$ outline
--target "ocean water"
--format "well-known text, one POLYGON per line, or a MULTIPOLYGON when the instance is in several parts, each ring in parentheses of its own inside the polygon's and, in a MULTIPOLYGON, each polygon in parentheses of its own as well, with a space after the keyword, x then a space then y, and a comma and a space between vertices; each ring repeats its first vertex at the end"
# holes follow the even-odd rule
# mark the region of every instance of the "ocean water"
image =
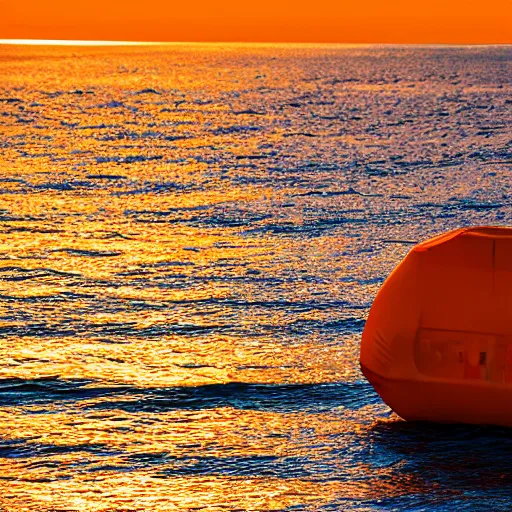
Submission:
POLYGON ((335 511, 512 510, 512 431, 489 427, 443 426, 403 422, 386 407, 360 373, 358 355, 360 337, 371 303, 384 279, 414 243, 444 231, 470 225, 510 225, 512 221, 512 47, 441 47, 242 45, 172 45, 159 47, 91 48, 0 47, 0 511, 113 511, 226 510, 335 511))

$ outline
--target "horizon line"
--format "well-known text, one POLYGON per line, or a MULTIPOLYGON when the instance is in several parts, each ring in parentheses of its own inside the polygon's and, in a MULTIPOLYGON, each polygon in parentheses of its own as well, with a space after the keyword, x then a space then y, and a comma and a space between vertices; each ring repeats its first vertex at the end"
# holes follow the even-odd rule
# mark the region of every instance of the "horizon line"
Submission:
POLYGON ((365 43, 361 42, 357 43, 345 42, 318 42, 306 41, 302 42, 292 41, 288 42, 254 41, 134 41, 112 40, 82 40, 60 39, 0 39, 0 45, 41 46, 154 46, 177 45, 260 45, 288 45, 339 46, 367 46, 376 45, 399 46, 461 46, 465 47, 484 46, 512 46, 512 43, 388 43, 379 42, 365 43))

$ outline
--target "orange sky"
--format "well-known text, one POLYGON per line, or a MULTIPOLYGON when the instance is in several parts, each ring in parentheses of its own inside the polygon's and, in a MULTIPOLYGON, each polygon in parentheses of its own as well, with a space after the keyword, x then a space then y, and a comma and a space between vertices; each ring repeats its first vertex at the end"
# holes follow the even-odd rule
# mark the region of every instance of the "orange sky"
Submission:
POLYGON ((242 41, 271 42, 415 43, 512 43, 512 0, 339 0, 285 1, 279 0, 65 0, 0 0, 0 39, 69 39, 159 41, 242 41))

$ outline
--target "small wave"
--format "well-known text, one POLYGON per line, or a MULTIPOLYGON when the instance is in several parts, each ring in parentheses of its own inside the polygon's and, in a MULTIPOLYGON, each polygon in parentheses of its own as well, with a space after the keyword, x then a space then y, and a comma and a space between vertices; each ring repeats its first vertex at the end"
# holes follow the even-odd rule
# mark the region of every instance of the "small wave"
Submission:
POLYGON ((348 214, 330 218, 323 218, 312 220, 307 220, 300 224, 292 222, 285 222, 262 224, 261 226, 250 228, 244 232, 247 234, 264 233, 287 236, 295 235, 312 236, 319 236, 323 234, 327 231, 335 229, 341 226, 356 224, 367 224, 370 220, 365 216, 351 216, 348 214))
POLYGON ((9 228, 4 231, 7 233, 12 233, 21 232, 37 234, 45 234, 62 233, 65 231, 60 229, 42 228, 33 227, 19 226, 9 227, 9 228))
POLYGON ((95 158, 97 164, 106 163, 132 163, 152 161, 164 159, 162 155, 130 155, 125 157, 117 156, 99 156, 95 158))
POLYGON ((74 272, 66 272, 48 268, 38 268, 30 269, 16 266, 0 267, 0 281, 21 281, 46 277, 53 276, 76 278, 81 276, 81 274, 74 272))
POLYGON ((317 190, 313 190, 302 193, 296 194, 292 197, 318 196, 328 196, 351 195, 356 195, 364 197, 383 197, 383 194, 379 193, 367 193, 356 190, 353 188, 347 188, 349 189, 336 191, 323 189, 317 190))
POLYGON ((109 109, 118 108, 122 108, 126 107, 124 103, 119 101, 111 101, 106 103, 97 105, 96 109, 97 108, 105 108, 109 109))
POLYGON ((104 174, 88 174, 90 175, 85 175, 86 179, 101 180, 120 180, 127 179, 127 176, 122 175, 104 174))
POLYGON ((240 160, 261 160, 269 158, 276 156, 277 153, 273 152, 269 153, 255 154, 243 154, 235 155, 235 159, 240 160))
POLYGON ((245 109, 237 111, 233 110, 231 112, 232 114, 237 115, 266 115, 267 113, 263 111, 259 111, 249 108, 250 109, 245 109))
POLYGON ((152 193, 161 194, 169 192, 184 191, 182 192, 202 189, 204 192, 204 188, 201 183, 194 184, 192 183, 182 183, 166 181, 164 182, 144 182, 141 187, 119 191, 112 191, 111 194, 115 196, 138 195, 152 193))
MULTIPOLYGON (((22 439, 12 440, 0 440, 0 458, 12 458, 19 459, 39 457, 45 458, 60 454, 75 453, 86 453, 104 456, 112 456, 120 453, 113 450, 103 443, 54 444, 46 443, 42 443, 32 439, 22 439)), ((53 480, 37 479, 34 481, 51 481, 53 480)), ((18 480, 18 476, 13 476, 12 480, 18 480)))
POLYGON ((71 301, 81 301, 85 299, 93 299, 97 296, 90 294, 72 292, 62 292, 58 294, 42 295, 17 296, 11 295, 0 294, 0 299, 8 302, 31 303, 39 303, 43 304, 48 303, 52 304, 56 302, 60 302, 65 303, 71 301))
POLYGON ((159 471, 156 476, 167 477, 199 475, 223 475, 233 477, 286 478, 306 478, 318 474, 319 464, 314 464, 306 457, 281 457, 272 455, 235 456, 227 457, 204 456, 194 457, 167 458, 165 462, 165 468, 159 471))
POLYGON ((313 138, 321 136, 310 132, 292 132, 290 133, 285 133, 283 136, 287 138, 290 137, 304 137, 313 138))
POLYGON ((133 93, 135 95, 143 95, 150 94, 157 95, 161 95, 162 93, 152 88, 147 88, 140 90, 133 93))
POLYGON ((100 123, 102 124, 94 125, 90 125, 78 126, 77 129, 82 130, 97 130, 116 128, 116 125, 108 125, 104 123, 100 123))
POLYGON ((158 388, 143 388, 127 385, 106 384, 88 379, 62 379, 57 376, 43 378, 33 379, 9 378, 0 380, 0 405, 4 406, 53 402, 65 400, 87 400, 104 397, 105 400, 89 404, 86 408, 106 410, 122 410, 132 412, 164 412, 175 409, 191 409, 195 410, 228 407, 251 410, 266 410, 280 412, 289 412, 304 411, 317 412, 330 410, 342 407, 357 409, 372 403, 379 403, 380 399, 367 382, 304 384, 259 384, 236 382, 195 386, 178 386, 158 388))
POLYGON ((231 125, 233 126, 219 127, 211 131, 212 135, 228 135, 232 134, 241 133, 254 132, 263 130, 262 127, 246 125, 231 125))
POLYGON ((5 98, 0 98, 0 103, 6 103, 11 104, 20 103, 24 103, 22 102, 24 101, 19 98, 11 97, 7 97, 5 98))
POLYGON ((46 190, 67 191, 71 191, 75 189, 75 187, 71 182, 66 181, 59 183, 55 183, 51 182, 38 184, 29 185, 34 189, 39 190, 46 190))
POLYGON ((203 325, 180 323, 174 323, 158 324, 146 327, 138 327, 135 323, 123 322, 102 323, 98 324, 67 320, 61 323, 39 322, 26 322, 22 325, 16 324, 5 324, 0 327, 0 338, 8 336, 42 338, 63 337, 84 335, 125 337, 129 336, 150 338, 170 335, 195 336, 236 331, 240 328, 232 324, 207 324, 203 325))
POLYGON ((52 403, 58 400, 84 400, 102 396, 119 395, 135 391, 128 386, 103 386, 88 379, 62 379, 56 376, 33 379, 10 378, 4 379, 0 379, 0 406, 6 406, 25 405, 47 403, 52 403))
POLYGON ((92 257, 115 257, 124 253, 117 251, 105 251, 91 250, 87 250, 68 248, 57 248, 59 249, 54 249, 49 252, 56 253, 65 253, 73 256, 92 257))
POLYGON ((248 410, 263 410, 281 412, 290 412, 303 411, 318 412, 343 407, 357 409, 369 403, 378 403, 380 400, 368 383, 304 384, 256 384, 232 382, 224 384, 216 384, 188 387, 184 386, 167 388, 138 390, 137 396, 141 393, 140 398, 136 400, 110 400, 97 403, 89 407, 101 409, 119 409, 131 412, 157 413, 177 409, 190 409, 194 410, 227 407, 248 410))

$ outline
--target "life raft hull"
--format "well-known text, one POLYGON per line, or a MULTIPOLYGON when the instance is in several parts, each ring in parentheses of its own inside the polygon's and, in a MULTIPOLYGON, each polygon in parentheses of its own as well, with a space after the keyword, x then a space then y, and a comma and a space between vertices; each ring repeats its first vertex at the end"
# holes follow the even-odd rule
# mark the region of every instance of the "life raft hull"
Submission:
POLYGON ((512 228, 479 227, 462 229, 445 234, 415 246, 387 279, 374 300, 362 337, 360 359, 362 372, 382 398, 398 415, 407 420, 421 420, 452 423, 489 424, 512 427, 512 228))

